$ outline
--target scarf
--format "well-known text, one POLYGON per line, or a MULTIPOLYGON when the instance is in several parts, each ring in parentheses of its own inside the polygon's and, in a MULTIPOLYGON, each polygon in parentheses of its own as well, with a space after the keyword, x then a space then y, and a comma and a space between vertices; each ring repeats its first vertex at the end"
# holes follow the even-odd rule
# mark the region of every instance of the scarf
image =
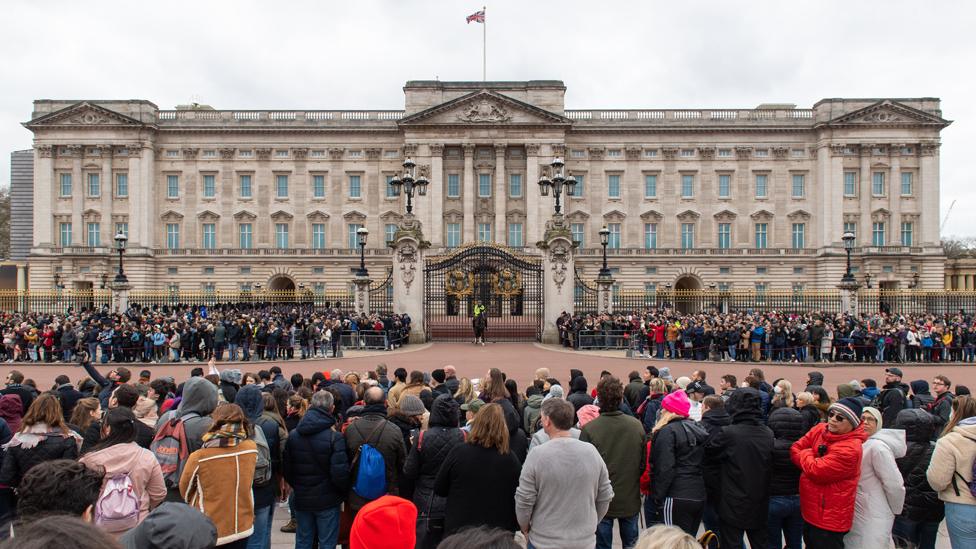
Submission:
POLYGON ((45 423, 38 423, 29 427, 24 431, 14 434, 10 441, 3 446, 3 448, 10 448, 19 446, 24 449, 32 449, 49 437, 53 437, 74 438, 76 443, 80 449, 82 439, 79 435, 70 429, 65 432, 58 430, 53 430, 45 423))
POLYGON ((204 448, 227 447, 232 447, 237 445, 243 440, 248 437, 241 423, 225 423, 217 430, 205 433, 202 438, 204 448))

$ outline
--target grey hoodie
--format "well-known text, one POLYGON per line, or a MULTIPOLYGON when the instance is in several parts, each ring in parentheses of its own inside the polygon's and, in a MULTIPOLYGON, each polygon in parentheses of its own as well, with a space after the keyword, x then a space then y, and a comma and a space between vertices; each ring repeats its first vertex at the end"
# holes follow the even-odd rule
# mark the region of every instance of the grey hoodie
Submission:
POLYGON ((149 514, 142 523, 121 537, 120 542, 125 549, 209 549, 215 546, 217 538, 217 530, 209 518, 199 511, 181 502, 164 502, 149 514))
POLYGON ((202 437, 210 428, 212 421, 209 416, 217 406, 218 398, 218 388, 209 381, 201 377, 192 377, 184 383, 181 402, 177 410, 165 413, 157 422, 156 427, 157 432, 163 423, 175 417, 184 418, 184 427, 190 453, 200 449, 202 445, 202 437))

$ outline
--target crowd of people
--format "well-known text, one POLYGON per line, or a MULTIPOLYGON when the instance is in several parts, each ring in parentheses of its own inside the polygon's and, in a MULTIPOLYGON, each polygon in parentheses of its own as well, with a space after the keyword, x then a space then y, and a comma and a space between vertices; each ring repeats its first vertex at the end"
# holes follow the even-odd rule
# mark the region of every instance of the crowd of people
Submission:
POLYGON ((972 314, 892 314, 881 312, 856 316, 821 312, 799 314, 771 311, 683 314, 672 308, 625 313, 572 315, 564 312, 556 321, 562 345, 578 349, 609 348, 629 348, 648 358, 669 359, 764 362, 899 362, 976 362, 976 320, 972 314))
POLYGON ((13 536, 3 547, 48 547, 53 534, 86 541, 77 547, 202 548, 269 548, 277 503, 287 503, 290 520, 281 530, 294 533, 295 548, 516 548, 519 535, 534 549, 612 548, 615 525, 624 548, 744 547, 833 548, 934 547, 943 519, 953 549, 976 547, 976 398, 942 374, 906 383, 899 367, 885 367, 883 383, 867 377, 827 389, 822 372, 810 371, 801 385, 782 378, 768 383, 758 367, 742 380, 725 373, 713 389, 703 368, 674 379, 669 368, 650 365, 621 379, 605 371, 596 377, 575 369, 562 381, 543 368, 524 389, 496 367, 477 380, 459 376, 452 365, 426 372, 397 368, 390 376, 385 363, 368 372, 333 371, 286 377, 278 364, 252 375, 219 368, 214 358, 183 381, 117 366, 103 376, 82 353, 84 374, 73 381, 62 373, 46 391, 12 369, 0 394, 0 496, 1 536, 13 536))
POLYGON ((147 363, 206 362, 212 357, 219 361, 280 360, 341 357, 344 345, 394 349, 408 343, 411 318, 405 314, 385 314, 357 315, 341 309, 322 309, 309 305, 240 303, 209 306, 174 305, 148 308, 134 305, 123 314, 111 314, 107 308, 70 310, 65 314, 3 313, 0 322, 3 344, 0 348, 0 361, 54 363, 75 361, 82 350, 101 363, 147 363))

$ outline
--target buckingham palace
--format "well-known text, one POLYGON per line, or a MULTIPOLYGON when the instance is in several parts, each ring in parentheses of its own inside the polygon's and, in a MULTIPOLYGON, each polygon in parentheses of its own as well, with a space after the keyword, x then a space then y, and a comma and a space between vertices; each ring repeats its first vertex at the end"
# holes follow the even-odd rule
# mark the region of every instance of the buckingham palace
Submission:
POLYGON ((552 196, 542 196, 538 183, 557 156, 577 182, 572 196, 564 196, 562 208, 575 240, 577 276, 593 279, 602 264, 601 230, 606 226, 608 264, 619 288, 636 290, 660 288, 783 289, 835 287, 845 271, 844 232, 856 235, 852 258, 856 277, 870 276, 882 288, 942 288, 945 260, 940 244, 940 131, 948 125, 937 98, 829 98, 803 109, 791 104, 763 104, 753 108, 689 109, 566 109, 564 84, 558 80, 513 82, 407 81, 402 110, 225 110, 195 103, 164 111, 148 100, 37 100, 27 128, 33 133, 33 234, 29 257, 29 287, 97 288, 118 267, 112 239, 119 231, 129 237, 124 266, 133 287, 187 290, 311 289, 323 291, 347 288, 360 260, 357 230, 369 229, 364 259, 371 272, 382 272, 392 264, 391 241, 407 202, 390 184, 408 157, 429 182, 426 195, 413 197, 413 207, 433 255, 482 240, 534 255, 553 210, 552 196))

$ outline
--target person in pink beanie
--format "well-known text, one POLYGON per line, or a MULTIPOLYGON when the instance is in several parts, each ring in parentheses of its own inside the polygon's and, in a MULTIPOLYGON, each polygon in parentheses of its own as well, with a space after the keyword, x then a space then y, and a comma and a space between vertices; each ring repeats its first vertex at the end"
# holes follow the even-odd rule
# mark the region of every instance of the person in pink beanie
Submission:
MULTIPOLYGON (((662 408, 667 411, 682 417, 687 418, 689 417, 691 403, 685 391, 680 389, 669 394, 663 399, 662 408)), ((656 425, 654 430, 656 431, 658 427, 656 425)))
POLYGON ((582 406, 577 412, 578 422, 578 427, 581 429, 590 421, 599 416, 600 410, 598 406, 590 404, 582 406))
POLYGON ((395 496, 385 495, 367 504, 356 514, 350 533, 350 549, 413 549, 416 541, 416 524, 418 512, 416 507, 411 501, 395 496))

